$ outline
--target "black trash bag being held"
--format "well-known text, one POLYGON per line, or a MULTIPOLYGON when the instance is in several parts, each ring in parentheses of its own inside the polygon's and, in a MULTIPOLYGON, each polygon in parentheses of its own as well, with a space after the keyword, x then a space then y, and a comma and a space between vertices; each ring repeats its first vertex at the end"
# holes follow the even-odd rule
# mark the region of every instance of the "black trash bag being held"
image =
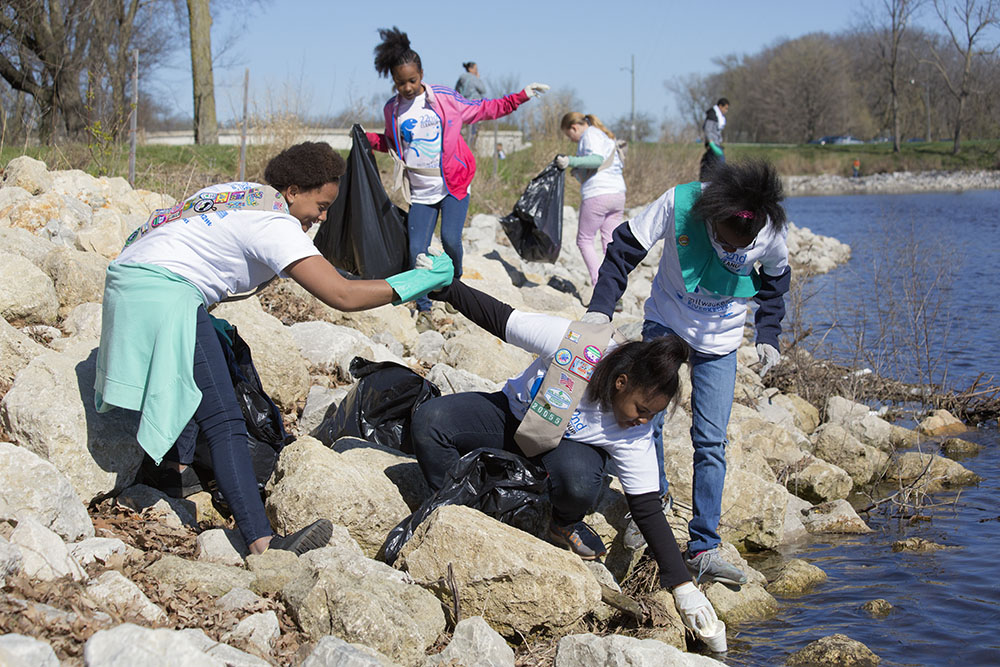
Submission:
POLYGON ((561 248, 563 203, 565 182, 565 172, 557 168, 553 162, 532 179, 515 205, 512 213, 500 219, 500 223, 519 256, 526 260, 531 261, 554 263, 558 257, 561 248))
POLYGON ((338 268, 365 279, 382 279, 409 269, 408 238, 405 212, 392 203, 382 185, 377 165, 367 138, 361 126, 356 123, 351 130, 352 146, 347 162, 347 170, 340 180, 339 195, 327 213, 327 218, 320 226, 313 242, 325 258, 338 268))
POLYGON ((535 504, 547 490, 547 473, 543 468, 514 453, 491 449, 477 449, 461 457, 449 471, 443 486, 390 532, 381 549, 385 562, 392 565, 403 547, 423 520, 437 508, 444 505, 463 505, 474 508, 504 523, 513 524, 535 504))
POLYGON ((355 356, 350 365, 350 373, 359 380, 331 415, 329 411, 316 431, 318 439, 330 447, 341 437, 357 437, 407 453, 413 453, 409 427, 413 411, 426 400, 440 396, 440 391, 435 385, 408 368, 393 362, 374 362, 355 356))

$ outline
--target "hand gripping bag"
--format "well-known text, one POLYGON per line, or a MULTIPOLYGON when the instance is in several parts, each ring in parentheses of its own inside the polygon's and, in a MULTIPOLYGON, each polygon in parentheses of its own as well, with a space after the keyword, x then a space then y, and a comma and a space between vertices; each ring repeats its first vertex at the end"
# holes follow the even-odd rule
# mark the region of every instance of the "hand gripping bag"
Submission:
POLYGON ((361 126, 356 123, 351 130, 352 146, 347 162, 347 170, 340 180, 339 195, 327 213, 327 218, 320 226, 313 242, 326 259, 339 269, 364 279, 382 279, 409 269, 406 212, 392 203, 383 187, 372 149, 361 126))
POLYGON ((554 263, 558 257, 561 248, 563 203, 565 182, 565 172, 557 168, 553 162, 544 168, 536 177, 531 180, 514 207, 512 213, 500 219, 500 223, 517 253, 524 259, 530 261, 554 263))

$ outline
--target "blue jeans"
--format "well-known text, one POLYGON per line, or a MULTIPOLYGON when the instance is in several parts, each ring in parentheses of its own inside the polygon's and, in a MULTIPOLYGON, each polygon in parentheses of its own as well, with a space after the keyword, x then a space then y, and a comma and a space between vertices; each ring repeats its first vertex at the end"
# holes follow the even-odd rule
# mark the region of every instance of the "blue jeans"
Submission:
MULTIPOLYGON (((499 449, 524 456, 512 438, 521 421, 510 411, 507 397, 502 393, 468 392, 437 397, 422 404, 414 411, 411 428, 414 451, 424 476, 433 491, 442 487, 447 472, 461 456, 480 448, 499 449)), ((581 520, 596 503, 602 488, 607 455, 604 450, 564 438, 555 448, 530 460, 544 467, 549 474, 549 490, 553 522, 561 526, 571 525, 581 520)))
POLYGON ((197 438, 202 437, 207 441, 214 475, 220 491, 228 504, 242 536, 248 545, 256 540, 273 534, 260 495, 247 444, 248 434, 243 414, 237 401, 228 365, 217 334, 204 307, 200 306, 197 313, 197 328, 194 355, 194 381, 202 393, 202 399, 192 418, 185 427, 172 448, 163 456, 166 460, 188 465, 194 461, 197 438))
MULTIPOLYGON (((439 213, 441 220, 441 238, 444 251, 453 261, 455 272, 455 278, 461 277, 463 252, 462 234, 469 205, 469 195, 460 200, 449 194, 435 204, 412 203, 408 215, 409 252, 410 268, 414 268, 417 255, 426 251, 431 242, 439 213)), ((431 309, 431 301, 426 297, 420 297, 416 302, 418 310, 425 311, 431 309)))
MULTIPOLYGON (((692 350, 690 358, 692 387, 692 418, 691 437, 694 448, 693 465, 693 516, 689 524, 688 554, 693 554, 713 548, 721 542, 718 532, 726 468, 725 447, 728 443, 726 433, 732 406, 737 365, 737 354, 735 350, 725 355, 711 355, 692 350)), ((660 492, 665 495, 669 487, 664 473, 662 431, 664 413, 659 413, 654 420, 654 438, 660 477, 660 492)), ((671 329, 659 323, 648 320, 643 325, 643 340, 674 333, 671 329)))

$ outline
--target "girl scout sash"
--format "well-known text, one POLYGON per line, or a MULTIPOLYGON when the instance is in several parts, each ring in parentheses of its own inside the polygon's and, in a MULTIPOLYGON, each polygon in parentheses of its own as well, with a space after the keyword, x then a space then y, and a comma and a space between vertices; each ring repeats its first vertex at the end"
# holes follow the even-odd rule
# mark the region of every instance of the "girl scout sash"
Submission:
POLYGON ((691 212, 692 206, 701 194, 701 185, 698 181, 674 187, 675 240, 681 270, 687 292, 692 294, 698 286, 719 295, 747 298, 755 296, 761 286, 758 272, 754 269, 750 275, 744 276, 734 273, 725 267, 712 246, 705 221, 691 212))
POLYGON ((252 210, 289 214, 288 206, 283 197, 275 188, 266 185, 239 190, 210 193, 199 193, 167 209, 156 209, 145 223, 137 228, 127 237, 123 249, 134 243, 150 232, 165 224, 179 220, 185 220, 213 212, 225 211, 252 210))
POLYGON ((555 448, 563 437, 569 424, 569 420, 586 391, 597 363, 601 358, 612 337, 620 345, 627 340, 611 323, 601 325, 578 322, 571 322, 562 340, 562 345, 554 354, 548 369, 532 399, 525 416, 514 435, 514 440, 526 456, 533 457, 555 448))

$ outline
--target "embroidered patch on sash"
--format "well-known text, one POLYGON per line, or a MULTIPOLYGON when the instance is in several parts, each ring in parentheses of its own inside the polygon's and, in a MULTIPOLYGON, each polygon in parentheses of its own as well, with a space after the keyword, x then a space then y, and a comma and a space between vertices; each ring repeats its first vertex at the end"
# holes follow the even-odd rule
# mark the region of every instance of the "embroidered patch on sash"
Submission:
POLYGON ((584 351, 584 356, 588 361, 592 363, 596 363, 601 359, 602 353, 600 349, 594 346, 587 346, 584 351))
POLYGON ((569 368, 570 372, 575 374, 589 382, 594 371, 594 365, 584 360, 579 357, 575 357, 569 368))
POLYGON ((563 418, 553 413, 537 401, 531 401, 530 410, 540 415, 544 419, 554 425, 559 426, 563 420, 563 418))
POLYGON ((559 409, 566 409, 571 405, 572 401, 571 397, 565 392, 556 388, 550 388, 546 390, 544 397, 551 407, 559 409))
POLYGON ((215 201, 211 199, 201 199, 194 203, 192 207, 195 212, 202 214, 211 211, 215 210, 215 201))
POLYGON ((574 380, 565 373, 560 373, 560 377, 559 384, 567 388, 567 390, 572 391, 574 386, 574 380))
POLYGON ((690 240, 688 236, 686 235, 680 235, 677 239, 677 241, 678 245, 682 246, 686 246, 689 244, 690 240))
POLYGON ((555 353, 554 358, 555 362, 561 366, 565 366, 571 362, 572 356, 571 352, 565 348, 561 348, 555 353))
POLYGON ((229 192, 220 192, 215 197, 215 202, 220 203, 226 203, 229 199, 229 192))
POLYGON ((574 343, 578 343, 580 339, 580 333, 570 330, 568 330, 565 337, 568 341, 569 340, 574 343))

